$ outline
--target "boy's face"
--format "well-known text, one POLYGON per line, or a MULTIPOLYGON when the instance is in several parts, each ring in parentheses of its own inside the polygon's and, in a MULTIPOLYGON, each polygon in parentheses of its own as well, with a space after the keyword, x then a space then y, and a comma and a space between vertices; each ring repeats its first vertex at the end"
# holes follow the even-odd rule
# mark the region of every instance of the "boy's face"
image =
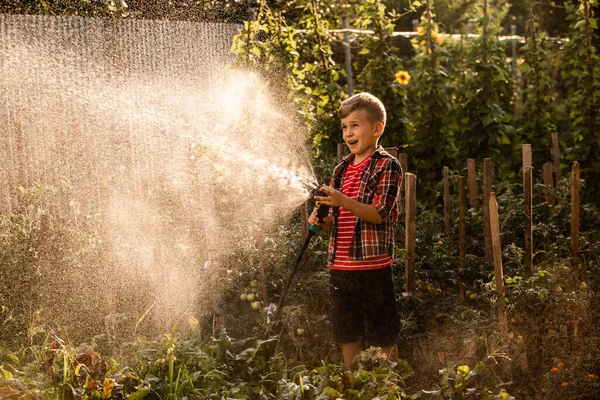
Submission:
POLYGON ((369 156, 376 149, 377 142, 383 131, 383 123, 379 122, 375 123, 370 122, 366 110, 359 109, 351 113, 341 120, 343 132, 343 138, 352 153, 355 154, 355 159, 359 161, 369 156))

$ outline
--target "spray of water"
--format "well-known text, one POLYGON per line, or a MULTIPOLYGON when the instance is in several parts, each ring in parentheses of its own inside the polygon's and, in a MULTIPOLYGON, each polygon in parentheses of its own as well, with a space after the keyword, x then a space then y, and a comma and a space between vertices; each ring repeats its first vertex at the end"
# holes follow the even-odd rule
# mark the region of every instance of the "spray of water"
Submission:
MULTIPOLYGON (((82 271, 67 271, 65 284, 79 303, 102 301, 108 315, 122 312, 128 301, 139 301, 169 321, 189 308, 207 307, 216 300, 226 278, 222 274, 235 269, 235 265, 220 268, 231 253, 250 242, 261 239, 270 230, 287 221, 295 209, 307 199, 316 182, 305 146, 308 134, 291 109, 253 74, 226 68, 226 50, 207 62, 208 54, 197 54, 193 43, 182 43, 182 37, 197 25, 127 22, 110 26, 116 42, 102 45, 103 53, 98 55, 98 39, 107 34, 106 22, 75 19, 43 19, 9 20, 3 15, 0 52, 1 134, 1 179, 5 197, 3 208, 6 212, 14 201, 10 188, 38 183, 50 186, 69 184, 71 197, 68 209, 48 210, 68 218, 94 218, 101 226, 103 259, 109 260, 98 273, 106 277, 99 292, 80 284, 82 271), (140 290, 146 294, 142 300, 132 300, 140 290), (203 60, 201 65, 190 63, 190 56, 203 60)), ((201 53, 214 41, 228 42, 231 36, 223 35, 209 39, 201 53)))

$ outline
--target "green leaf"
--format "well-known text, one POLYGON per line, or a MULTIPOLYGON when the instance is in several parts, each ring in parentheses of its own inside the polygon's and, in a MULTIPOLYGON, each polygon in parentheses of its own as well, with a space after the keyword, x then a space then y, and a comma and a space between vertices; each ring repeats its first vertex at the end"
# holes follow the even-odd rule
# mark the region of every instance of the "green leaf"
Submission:
POLYGON ((13 374, 9 371, 5 370, 1 365, 0 368, 0 372, 2 372, 4 379, 5 380, 9 380, 13 379, 13 374))
POLYGON ((126 398, 129 400, 140 400, 145 398, 146 396, 150 391, 150 389, 148 388, 142 388, 131 394, 126 398))
POLYGON ((359 53, 359 55, 365 55, 370 53, 370 52, 369 48, 365 47, 364 48, 363 47, 359 53))
POLYGON ((498 135, 497 142, 500 144, 507 144, 507 145, 511 143, 510 140, 507 136, 503 135, 499 136, 498 135))
POLYGON ((482 123, 484 127, 487 126, 493 122, 493 119, 491 115, 487 114, 485 115, 484 115, 482 119, 482 123))
POLYGON ((462 365, 457 368, 457 371, 459 374, 466 375, 470 372, 470 369, 468 365, 462 365))

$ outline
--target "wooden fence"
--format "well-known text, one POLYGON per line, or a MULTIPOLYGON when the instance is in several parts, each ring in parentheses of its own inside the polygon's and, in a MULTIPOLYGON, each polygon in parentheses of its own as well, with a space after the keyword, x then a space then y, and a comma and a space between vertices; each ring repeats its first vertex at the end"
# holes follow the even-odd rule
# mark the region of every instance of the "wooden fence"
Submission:
MULTIPOLYGON (((496 285, 499 328, 502 347, 508 351, 510 343, 504 297, 504 276, 502 264, 502 254, 498 205, 493 187, 494 177, 494 168, 492 159, 486 158, 483 162, 484 233, 484 258, 493 261, 496 285)), ((416 219, 415 210, 416 176, 409 172, 405 172, 406 190, 407 195, 405 204, 406 240, 405 291, 408 296, 415 292, 415 258, 419 256, 416 247, 416 219)), ((522 147, 523 163, 523 191, 524 207, 523 211, 524 239, 524 260, 525 274, 530 276, 534 269, 533 261, 534 247, 532 231, 533 215, 533 184, 531 154, 531 145, 525 143, 522 147)), ((575 287, 579 284, 580 263, 579 258, 579 198, 580 186, 579 165, 576 160, 571 167, 571 261, 575 287)), ((549 162, 543 165, 543 182, 549 188, 545 198, 552 214, 552 206, 556 204, 556 200, 552 194, 556 184, 560 179, 560 159, 557 135, 553 134, 554 163, 549 162)), ((466 254, 465 246, 466 240, 466 217, 465 176, 459 176, 457 189, 459 213, 459 234, 458 253, 463 267, 466 254)), ((478 209, 478 189, 476 183, 476 168, 474 159, 468 159, 467 164, 467 177, 470 207, 478 209)), ((448 167, 444 167, 443 176, 444 200, 444 231, 449 232, 448 223, 451 219, 451 213, 449 189, 450 185, 448 167)), ((458 291, 459 299, 465 300, 464 282, 460 279, 458 291)), ((510 363, 503 363, 505 378, 510 379, 512 373, 510 363)), ((577 335, 577 320, 573 319, 574 335, 577 335)))

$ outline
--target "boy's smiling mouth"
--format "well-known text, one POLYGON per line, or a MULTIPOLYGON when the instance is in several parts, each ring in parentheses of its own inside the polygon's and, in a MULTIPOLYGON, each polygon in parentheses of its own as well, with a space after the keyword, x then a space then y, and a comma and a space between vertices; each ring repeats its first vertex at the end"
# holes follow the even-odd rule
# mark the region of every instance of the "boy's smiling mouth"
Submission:
POLYGON ((357 140, 348 140, 347 143, 349 145, 353 145, 357 143, 359 141, 357 140))

